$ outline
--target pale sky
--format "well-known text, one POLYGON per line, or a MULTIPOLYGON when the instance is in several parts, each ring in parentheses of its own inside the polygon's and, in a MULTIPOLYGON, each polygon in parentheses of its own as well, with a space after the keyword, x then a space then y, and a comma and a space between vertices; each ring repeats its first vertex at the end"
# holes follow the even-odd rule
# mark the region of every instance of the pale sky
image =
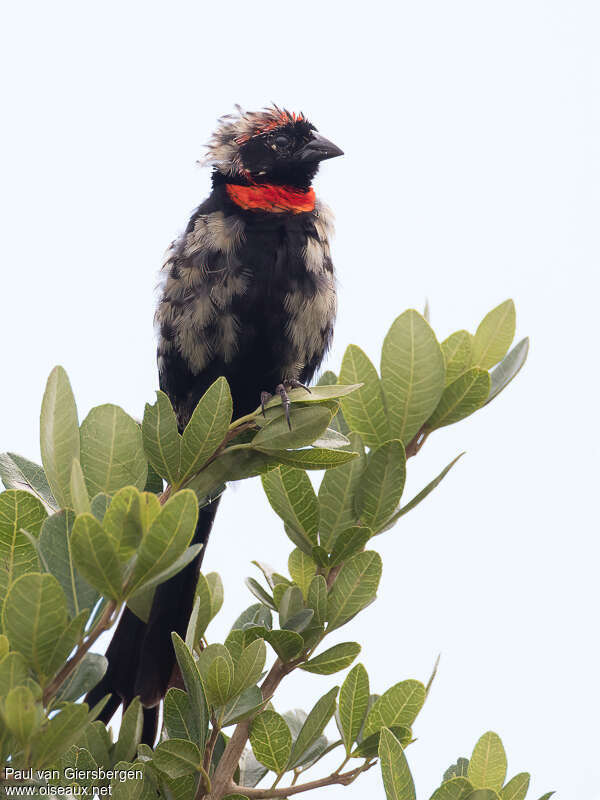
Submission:
MULTIPOLYGON (((56 362, 66 366, 83 416, 94 405, 113 401, 138 417, 155 390, 154 287, 164 250, 208 191, 209 172, 196 166, 217 117, 239 103, 252 110, 272 101, 303 112, 347 154, 325 165, 315 187, 338 217, 333 253, 339 280, 339 315, 333 349, 326 366, 337 371, 346 345, 360 344, 377 363, 384 335, 397 314, 430 300, 432 324, 440 339, 459 328, 474 330, 484 313, 508 297, 515 298, 519 336, 531 336, 530 360, 510 389, 477 416, 433 435, 409 467, 408 498, 463 449, 468 454, 429 500, 373 543, 385 560, 378 601, 337 634, 337 642, 357 638, 375 692, 409 676, 426 681, 438 651, 443 654, 435 686, 414 728, 418 741, 407 750, 420 800, 429 797, 446 767, 490 728, 503 736, 511 772, 532 771, 532 800, 551 788, 566 800, 600 799, 598 583, 598 313, 600 126, 600 6, 592 0, 469 0, 355 4, 346 2, 103 2, 38 2, 5 5, 0 32, 4 122, 2 126, 3 380, 0 447, 39 460, 39 407, 47 374, 56 362)), ((209 631, 211 642, 225 634, 239 610, 254 601, 242 583, 256 557, 283 570, 291 546, 255 479, 227 492, 204 564, 223 575, 226 606, 209 631)), ((311 704, 345 675, 292 677, 275 705, 279 710, 311 704)), ((327 789, 327 800, 385 797, 377 769, 348 789, 327 789)))

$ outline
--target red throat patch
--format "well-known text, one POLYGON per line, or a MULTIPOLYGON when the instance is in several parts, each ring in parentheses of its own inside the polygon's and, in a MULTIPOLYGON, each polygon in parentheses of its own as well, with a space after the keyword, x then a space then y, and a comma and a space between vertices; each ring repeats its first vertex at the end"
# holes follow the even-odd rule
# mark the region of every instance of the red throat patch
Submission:
POLYGON ((260 210, 275 213, 283 213, 287 212, 298 213, 314 211, 315 206, 315 191, 311 188, 305 191, 287 186, 282 186, 263 184, 248 186, 243 186, 232 184, 226 184, 226 190, 231 200, 240 207, 247 210, 260 210))

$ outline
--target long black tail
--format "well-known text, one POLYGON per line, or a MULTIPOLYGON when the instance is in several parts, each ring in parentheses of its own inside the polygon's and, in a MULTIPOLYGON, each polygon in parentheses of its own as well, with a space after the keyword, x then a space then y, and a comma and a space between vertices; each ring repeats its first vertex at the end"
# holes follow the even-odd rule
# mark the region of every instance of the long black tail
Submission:
POLYGON ((156 738, 159 704, 167 690, 176 661, 171 638, 172 630, 184 638, 192 608, 198 575, 219 502, 218 499, 201 509, 193 543, 202 543, 203 547, 197 558, 173 578, 157 587, 148 621, 144 623, 129 608, 125 608, 106 653, 109 662, 107 671, 101 682, 88 693, 85 700, 91 706, 110 693, 111 698, 98 718, 106 724, 121 704, 126 708, 135 696, 140 696, 144 709, 143 742, 152 746, 156 738))

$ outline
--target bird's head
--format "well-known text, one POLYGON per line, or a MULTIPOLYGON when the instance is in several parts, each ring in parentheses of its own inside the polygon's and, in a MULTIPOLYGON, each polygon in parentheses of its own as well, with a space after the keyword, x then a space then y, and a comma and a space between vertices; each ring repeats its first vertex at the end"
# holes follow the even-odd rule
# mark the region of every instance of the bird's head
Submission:
POLYGON ((237 113, 222 117, 208 145, 208 153, 204 162, 213 166, 216 179, 253 184, 277 184, 307 189, 319 168, 320 162, 343 154, 342 150, 320 134, 302 113, 295 114, 274 105, 258 112, 244 112, 238 106, 237 113))

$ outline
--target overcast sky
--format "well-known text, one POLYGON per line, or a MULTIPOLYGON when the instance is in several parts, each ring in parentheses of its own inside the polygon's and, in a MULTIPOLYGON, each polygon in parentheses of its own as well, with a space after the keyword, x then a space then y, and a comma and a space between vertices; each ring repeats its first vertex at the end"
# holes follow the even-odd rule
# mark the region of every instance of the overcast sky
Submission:
MULTIPOLYGON (((39 459, 38 413, 45 380, 54 363, 62 363, 69 372, 83 418, 92 405, 113 401, 138 417, 157 386, 153 327, 154 287, 163 252, 209 189, 209 172, 195 165, 218 116, 239 103, 252 110, 272 101, 305 114, 347 154, 324 166, 316 188, 338 217, 333 253, 339 279, 339 319, 328 367, 337 370, 348 343, 360 344, 376 362, 387 328, 401 311, 430 302, 432 324, 441 339, 457 328, 474 329, 485 312, 509 296, 517 305, 518 336, 531 335, 530 362, 508 391, 473 419, 436 433, 409 467, 408 497, 462 450, 468 454, 427 502, 374 542, 385 561, 378 601, 339 634, 339 640, 358 638, 375 692, 411 676, 426 681, 438 651, 443 653, 438 678, 414 729, 419 741, 407 750, 420 798, 427 798, 451 761, 470 752, 480 733, 493 728, 506 742, 510 773, 533 772, 532 799, 551 788, 570 800, 600 799, 598 584, 598 357, 600 6, 593 0, 467 0, 385 3, 295 2, 22 2, 4 6, 0 37, 2 68, 2 296, 3 380, 0 447, 39 459)), ((224 576, 227 600, 211 636, 223 636, 240 608, 253 602, 243 583, 254 557, 284 568, 290 545, 255 480, 227 492, 204 565, 224 576)), ((279 710, 310 703, 341 678, 305 675, 290 679, 276 705, 279 710)), ((327 790, 327 798, 384 798, 380 777, 374 769, 352 788, 327 790)))

